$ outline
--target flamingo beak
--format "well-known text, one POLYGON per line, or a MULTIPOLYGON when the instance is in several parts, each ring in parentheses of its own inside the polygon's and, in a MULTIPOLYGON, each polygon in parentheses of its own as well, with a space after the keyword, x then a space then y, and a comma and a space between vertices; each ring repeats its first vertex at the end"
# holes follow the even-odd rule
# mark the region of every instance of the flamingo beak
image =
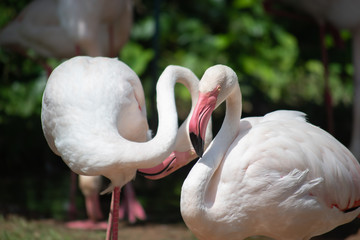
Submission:
POLYGON ((194 109, 192 116, 189 123, 189 133, 191 142, 195 150, 196 154, 200 157, 202 157, 204 150, 204 144, 206 129, 212 113, 215 109, 217 98, 219 91, 219 86, 212 91, 207 93, 199 93, 199 98, 197 104, 194 109))
POLYGON ((170 156, 166 158, 163 162, 156 166, 152 168, 144 169, 140 169, 136 172, 138 173, 146 178, 154 180, 157 180, 165 177, 169 175, 180 168, 184 166, 194 159, 196 158, 196 156, 193 150, 189 150, 189 151, 182 152, 178 152, 176 151, 172 152, 170 156))

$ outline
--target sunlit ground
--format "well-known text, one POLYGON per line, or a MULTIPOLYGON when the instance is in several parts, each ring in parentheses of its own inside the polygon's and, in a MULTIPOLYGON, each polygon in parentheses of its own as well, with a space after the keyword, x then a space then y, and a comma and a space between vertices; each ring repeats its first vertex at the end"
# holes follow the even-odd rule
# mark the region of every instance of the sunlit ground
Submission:
MULTIPOLYGON (((14 215, 10 215, 6 217, 0 215, 0 239, 3 240, 59 240, 92 240, 105 239, 105 231, 74 230, 66 228, 63 222, 49 219, 47 220, 30 220, 14 215)), ((119 239, 134 240, 197 240, 194 236, 186 227, 183 223, 174 223, 170 224, 160 223, 145 223, 130 225, 120 221, 119 234, 119 239)), ((336 229, 335 231, 319 237, 313 238, 313 240, 360 240, 360 235, 356 229, 359 229, 360 220, 355 220, 354 222, 336 229)), ((263 240, 268 238, 256 237, 252 237, 245 240, 263 240)))
MULTIPOLYGON (((13 215, 5 218, 0 215, 0 240, 22 240, 26 239, 31 240, 78 240, 94 240, 105 239, 105 231, 74 230, 66 228, 63 222, 52 220, 27 220, 21 217, 13 215)), ((119 239, 134 240, 189 240, 196 239, 184 224, 179 223, 175 224, 155 224, 151 223, 147 224, 129 225, 124 223, 120 223, 119 232, 119 239)))

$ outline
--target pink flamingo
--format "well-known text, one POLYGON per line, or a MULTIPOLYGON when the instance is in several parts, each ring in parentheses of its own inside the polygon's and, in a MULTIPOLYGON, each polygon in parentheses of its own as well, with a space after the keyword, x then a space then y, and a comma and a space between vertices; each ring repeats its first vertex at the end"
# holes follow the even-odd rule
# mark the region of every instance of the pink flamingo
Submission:
POLYGON ((350 151, 328 133, 306 121, 304 113, 293 111, 275 111, 264 116, 240 119, 242 106, 241 94, 236 73, 228 67, 217 64, 206 71, 199 84, 199 99, 189 123, 190 138, 197 153, 201 158, 191 170, 182 187, 181 196, 181 213, 186 224, 197 238, 210 240, 225 239, 244 239, 251 236, 260 235, 278 239, 309 239, 313 236, 320 235, 340 225, 351 221, 360 214, 360 165, 350 151), (205 153, 203 153, 203 142, 207 122, 213 110, 226 100, 226 113, 223 125, 205 153))

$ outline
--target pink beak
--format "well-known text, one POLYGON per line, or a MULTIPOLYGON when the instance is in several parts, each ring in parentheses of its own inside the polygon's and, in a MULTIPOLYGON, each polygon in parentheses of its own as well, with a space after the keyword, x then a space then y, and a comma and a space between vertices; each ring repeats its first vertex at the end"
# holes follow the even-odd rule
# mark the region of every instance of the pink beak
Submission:
POLYGON ((169 175, 180 168, 184 166, 194 159, 196 158, 196 157, 195 153, 191 150, 184 152, 179 152, 175 151, 171 153, 169 157, 168 157, 160 164, 152 168, 144 169, 139 169, 137 172, 145 177, 149 179, 155 180, 163 178, 169 175))
POLYGON ((217 98, 219 91, 219 87, 213 90, 213 91, 205 93, 199 93, 199 98, 194 110, 191 118, 189 124, 189 132, 191 141, 194 148, 198 156, 202 157, 204 150, 204 144, 206 129, 212 113, 215 109, 217 98))

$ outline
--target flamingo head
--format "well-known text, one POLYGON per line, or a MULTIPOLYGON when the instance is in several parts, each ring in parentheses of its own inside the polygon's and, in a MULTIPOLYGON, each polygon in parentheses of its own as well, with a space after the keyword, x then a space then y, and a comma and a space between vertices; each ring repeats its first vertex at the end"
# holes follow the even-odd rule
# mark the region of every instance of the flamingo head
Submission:
POLYGON ((215 108, 223 102, 233 89, 233 85, 237 83, 237 77, 235 72, 230 68, 226 66, 222 65, 216 65, 208 69, 207 69, 199 83, 199 96, 198 101, 195 107, 190 120, 189 125, 189 133, 191 142, 198 156, 202 157, 204 150, 204 142, 206 130, 207 125, 210 119, 211 115, 215 108))

